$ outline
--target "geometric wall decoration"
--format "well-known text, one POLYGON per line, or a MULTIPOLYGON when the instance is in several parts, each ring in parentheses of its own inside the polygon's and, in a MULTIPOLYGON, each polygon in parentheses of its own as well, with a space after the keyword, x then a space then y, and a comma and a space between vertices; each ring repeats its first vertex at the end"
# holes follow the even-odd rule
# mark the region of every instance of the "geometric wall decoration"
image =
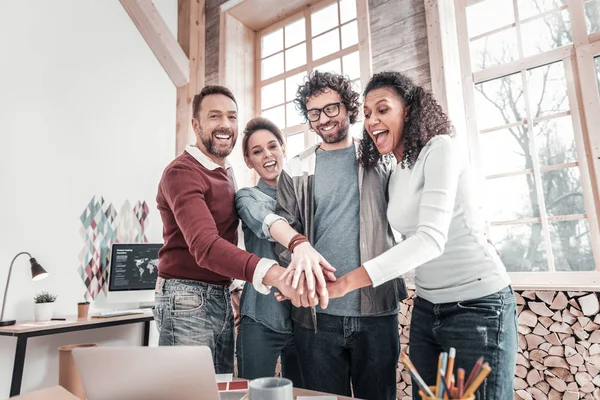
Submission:
POLYGON ((149 213, 149 208, 146 202, 140 202, 139 200, 134 208, 134 212, 136 217, 139 222, 139 227, 140 227, 138 235, 135 241, 138 242, 148 242, 147 238, 145 234, 145 230, 149 213))
POLYGON ((118 213, 115 208, 110 202, 105 201, 103 197, 94 196, 90 201, 80 216, 81 226, 80 231, 84 244, 79 256, 80 263, 78 267, 79 274, 86 288, 86 297, 93 299, 101 292, 107 293, 107 270, 110 254, 110 250, 113 243, 125 243, 148 242, 145 233, 149 209, 145 202, 138 202, 133 209, 127 200, 118 213))

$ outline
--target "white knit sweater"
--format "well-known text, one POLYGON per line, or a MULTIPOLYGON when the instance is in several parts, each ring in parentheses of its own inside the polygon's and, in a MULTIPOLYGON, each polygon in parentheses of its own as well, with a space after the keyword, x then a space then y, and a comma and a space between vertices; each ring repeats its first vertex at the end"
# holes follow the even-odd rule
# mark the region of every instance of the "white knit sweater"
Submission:
POLYGON ((404 241, 364 265, 375 286, 400 276, 415 268, 415 283, 418 296, 437 304, 478 298, 499 291, 508 285, 510 281, 504 266, 492 245, 487 242, 484 233, 484 220, 478 204, 474 183, 470 176, 467 156, 461 154, 455 139, 444 134, 433 138, 421 151, 413 168, 397 168, 390 178, 388 216, 391 226, 405 237, 404 241))

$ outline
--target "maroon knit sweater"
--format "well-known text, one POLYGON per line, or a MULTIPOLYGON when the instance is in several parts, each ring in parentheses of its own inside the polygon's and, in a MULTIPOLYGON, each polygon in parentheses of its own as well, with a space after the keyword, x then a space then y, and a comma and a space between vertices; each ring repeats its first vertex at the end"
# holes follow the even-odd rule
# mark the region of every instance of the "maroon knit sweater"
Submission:
POLYGON ((207 169, 188 153, 184 152, 166 167, 160 182, 156 202, 162 219, 164 245, 159 252, 158 275, 166 279, 172 278, 195 280, 218 285, 230 285, 233 278, 251 282, 259 258, 237 247, 237 229, 239 222, 234 200, 235 192, 234 183, 223 168, 207 169))

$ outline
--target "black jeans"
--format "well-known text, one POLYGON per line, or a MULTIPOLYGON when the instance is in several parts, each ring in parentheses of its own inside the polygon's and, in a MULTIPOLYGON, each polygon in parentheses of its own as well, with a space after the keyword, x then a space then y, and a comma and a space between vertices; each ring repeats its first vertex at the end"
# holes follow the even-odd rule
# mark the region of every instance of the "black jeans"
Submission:
POLYGON ((271 377, 275 375, 277 359, 281 355, 282 376, 291 380, 294 387, 300 388, 304 387, 298 356, 293 340, 294 335, 276 332, 249 317, 244 316, 241 320, 238 331, 236 350, 239 377, 250 380, 265 377, 271 377))
MULTIPOLYGON (((476 393, 477 400, 505 400, 514 398, 514 380, 517 351, 517 321, 515 296, 510 286, 498 292, 476 299, 450 303, 434 304, 419 297, 415 298, 411 321, 409 346, 410 358, 421 376, 428 385, 436 385, 437 361, 440 353, 452 347, 456 348, 456 357, 454 367, 455 374, 458 368, 464 368, 467 378, 478 358, 482 355, 491 368, 491 372, 476 393)), ((413 398, 418 398, 418 385, 413 385, 413 398)))
POLYGON ((399 357, 400 349, 397 315, 374 317, 343 317, 317 313, 317 332, 295 325, 294 330, 294 338, 299 355, 302 372, 307 389, 347 396, 351 396, 351 382, 354 397, 371 400, 396 400, 396 369, 399 357))

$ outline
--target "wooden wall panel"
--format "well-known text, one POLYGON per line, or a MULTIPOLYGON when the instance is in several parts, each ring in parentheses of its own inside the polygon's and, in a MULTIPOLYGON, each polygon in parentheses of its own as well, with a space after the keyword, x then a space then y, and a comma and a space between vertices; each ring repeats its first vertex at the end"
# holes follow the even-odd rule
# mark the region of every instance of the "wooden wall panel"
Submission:
POLYGON ((206 39, 206 49, 205 80, 206 84, 217 84, 219 77, 219 39, 220 31, 219 27, 220 15, 220 5, 226 2, 228 0, 206 0, 206 29, 205 33, 206 39))
POLYGON ((403 72, 412 77, 419 84, 430 90, 431 86, 431 79, 429 69, 429 55, 427 41, 427 33, 424 0, 369 0, 373 70, 374 73, 386 70, 394 70, 403 72))
POLYGON ((180 155, 184 150, 186 145, 195 143, 195 135, 191 126, 193 97, 199 92, 204 85, 205 70, 204 65, 205 32, 203 27, 205 23, 205 0, 178 0, 178 42, 189 60, 190 75, 188 84, 177 88, 176 123, 176 155, 180 155))
MULTIPOLYGON (((429 68, 429 61, 424 0, 369 0, 369 5, 373 67, 373 72, 379 72, 385 70, 396 70, 405 72, 427 88, 431 88, 430 73, 426 72, 429 68)), ((219 6, 227 0, 206 0, 206 84, 213 84, 218 82, 219 45, 219 6)))
POLYGON ((248 169, 244 162, 241 147, 244 126, 255 114, 255 93, 254 89, 255 71, 255 49, 256 33, 236 19, 228 14, 221 14, 222 24, 220 27, 221 43, 219 47, 221 51, 226 48, 226 54, 221 54, 221 59, 217 83, 224 85, 233 91, 237 101, 238 107, 239 133, 236 145, 231 155, 228 159, 236 172, 236 178, 238 187, 250 186, 254 184, 252 170, 248 169))

